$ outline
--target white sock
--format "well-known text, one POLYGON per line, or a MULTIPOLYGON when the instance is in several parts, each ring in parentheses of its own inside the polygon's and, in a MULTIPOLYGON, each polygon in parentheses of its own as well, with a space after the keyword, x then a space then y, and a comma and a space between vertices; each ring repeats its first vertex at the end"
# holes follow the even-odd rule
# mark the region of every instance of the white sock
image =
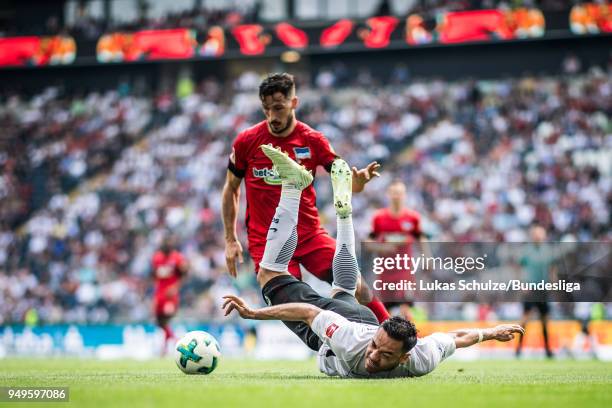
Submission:
POLYGON ((297 225, 300 201, 301 197, 301 191, 290 184, 282 184, 281 196, 269 229, 265 248, 262 260, 260 266, 266 269, 279 272, 287 272, 289 263, 295 251, 297 244, 297 225))
POLYGON ((332 266, 333 277, 332 288, 344 291, 352 295, 355 295, 358 277, 360 273, 355 253, 355 240, 353 224, 351 214, 347 217, 343 218, 337 217, 337 231, 336 248, 332 266))
POLYGON ((336 254, 338 251, 338 246, 342 245, 342 244, 346 245, 349 252, 352 256, 356 258, 355 249, 355 236, 353 224, 352 215, 349 215, 343 218, 337 217, 337 243, 336 254))

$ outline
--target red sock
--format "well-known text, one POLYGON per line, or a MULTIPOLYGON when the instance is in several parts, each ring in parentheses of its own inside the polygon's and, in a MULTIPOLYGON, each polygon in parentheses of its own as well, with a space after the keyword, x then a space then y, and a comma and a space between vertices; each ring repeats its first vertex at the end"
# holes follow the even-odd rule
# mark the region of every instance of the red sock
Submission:
POLYGON ((162 327, 163 331, 164 331, 165 339, 166 342, 175 336, 172 330, 169 325, 166 325, 162 327))
POLYGON ((388 319, 390 316, 383 303, 379 301, 376 297, 373 297, 372 301, 371 302, 367 304, 367 307, 372 310, 379 322, 380 323, 381 323, 388 319))

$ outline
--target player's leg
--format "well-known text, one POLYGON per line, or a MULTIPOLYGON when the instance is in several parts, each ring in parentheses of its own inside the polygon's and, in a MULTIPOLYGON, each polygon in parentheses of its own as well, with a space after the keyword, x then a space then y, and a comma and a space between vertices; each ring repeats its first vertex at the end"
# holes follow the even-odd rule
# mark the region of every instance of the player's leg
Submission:
POLYGON ((298 164, 281 151, 269 145, 262 145, 262 150, 271 160, 282 181, 281 196, 269 229, 264 252, 257 276, 258 282, 262 288, 271 279, 279 274, 288 274, 288 266, 292 258, 297 245, 298 238, 297 233, 297 226, 301 193, 312 181, 313 177, 304 167, 298 164))
POLYGON ((351 204, 352 192, 351 184, 352 174, 348 165, 344 160, 338 159, 332 164, 331 175, 334 198, 334 205, 337 217, 337 231, 336 246, 332 266, 332 298, 342 301, 348 305, 345 317, 350 320, 377 325, 378 320, 371 310, 358 303, 355 296, 358 285, 361 280, 361 276, 356 258, 354 229, 352 219, 352 208, 351 204))
MULTIPOLYGON (((312 182, 312 175, 304 168, 296 163, 285 154, 271 146, 260 146, 264 152, 272 161, 282 181, 281 196, 267 235, 264 252, 260 262, 257 277, 266 303, 270 305, 301 301, 311 303, 319 302, 322 298, 306 284, 298 280, 288 272, 289 265, 293 257, 297 244, 297 225, 301 192, 306 187, 312 182)), ((315 333, 305 324, 301 322, 282 322, 307 345, 314 350, 318 350, 321 344, 315 333)))
POLYGON ((548 358, 553 358, 553 354, 550 345, 548 331, 548 320, 549 308, 548 303, 544 302, 538 302, 538 309, 542 326, 542 331, 543 337, 546 356, 548 358))
MULTIPOLYGON (((520 324, 521 327, 525 327, 530 318, 531 310, 533 307, 533 302, 523 302, 523 315, 520 324)), ((516 357, 520 357, 522 351, 524 335, 519 333, 519 338, 517 346, 515 353, 516 357)))
POLYGON ((355 249, 355 240, 352 216, 352 176, 350 168, 344 160, 338 159, 333 162, 331 170, 331 178, 333 190, 333 199, 337 217, 337 230, 336 247, 332 265, 332 273, 333 277, 332 286, 332 296, 340 292, 348 293, 354 297, 355 295, 360 274, 356 258, 355 249))
POLYGON ((332 165, 331 176, 334 198, 334 205, 337 217, 337 232, 336 247, 332 267, 333 280, 332 285, 332 295, 342 292, 355 296, 359 303, 364 304, 376 315, 377 321, 381 322, 389 318, 389 314, 384 306, 378 299, 374 298, 366 283, 361 277, 356 258, 355 245, 355 237, 352 216, 352 173, 347 163, 341 159, 336 159, 332 165))
MULTIPOLYGON (((287 272, 289 262, 293 256, 297 243, 297 222, 299 203, 302 189, 309 185, 299 180, 305 170, 286 155, 271 147, 262 146, 262 150, 273 161, 282 180, 281 197, 267 236, 267 240, 258 275, 258 281, 262 288, 262 293, 267 303, 271 305, 294 302, 303 302, 313 304, 323 309, 335 311, 348 318, 347 314, 354 313, 354 306, 346 302, 322 297, 307 284, 299 281, 287 272)), ((286 326, 300 337, 304 343, 314 350, 318 350, 321 344, 320 339, 304 322, 283 322, 286 326)), ((376 323, 376 318, 367 308, 357 305, 362 308, 361 314, 368 317, 370 322, 376 323)), ((307 182, 312 182, 312 176, 308 173, 310 178, 307 182)), ((357 318, 362 317, 357 313, 357 318)))
POLYGON ((167 314, 162 310, 158 310, 156 313, 156 321, 157 325, 161 328, 164 333, 164 341, 162 350, 160 355, 164 356, 168 347, 169 342, 174 338, 174 334, 171 328, 169 323, 173 315, 171 314, 167 314))
MULTIPOLYGON (((265 248, 265 243, 258 246, 249 245, 249 252, 254 264, 254 269, 256 276, 260 268, 260 264, 262 260, 265 248)), ((294 257, 290 262, 288 266, 288 272, 299 280, 302 280, 302 276, 299 263, 294 257)))

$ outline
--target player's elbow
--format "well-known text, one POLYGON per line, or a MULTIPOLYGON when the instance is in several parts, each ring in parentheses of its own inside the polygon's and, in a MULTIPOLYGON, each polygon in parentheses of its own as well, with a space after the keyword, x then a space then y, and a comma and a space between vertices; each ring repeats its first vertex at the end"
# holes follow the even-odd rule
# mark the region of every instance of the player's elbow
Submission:
POLYGON ((463 338, 455 338, 455 347, 458 348, 463 348, 468 347, 473 344, 468 342, 463 338))
POLYGON ((322 310, 319 308, 313 305, 307 304, 308 306, 305 315, 304 321, 308 326, 312 326, 313 321, 318 315, 322 310))

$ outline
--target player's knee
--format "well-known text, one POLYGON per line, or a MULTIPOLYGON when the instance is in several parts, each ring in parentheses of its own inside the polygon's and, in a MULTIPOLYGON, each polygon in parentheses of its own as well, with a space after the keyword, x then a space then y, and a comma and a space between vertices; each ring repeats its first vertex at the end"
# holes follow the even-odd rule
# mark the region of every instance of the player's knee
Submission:
POLYGON ((358 300, 360 304, 367 304, 371 302, 373 298, 372 293, 364 280, 360 278, 358 279, 357 286, 355 296, 357 300, 358 300))

